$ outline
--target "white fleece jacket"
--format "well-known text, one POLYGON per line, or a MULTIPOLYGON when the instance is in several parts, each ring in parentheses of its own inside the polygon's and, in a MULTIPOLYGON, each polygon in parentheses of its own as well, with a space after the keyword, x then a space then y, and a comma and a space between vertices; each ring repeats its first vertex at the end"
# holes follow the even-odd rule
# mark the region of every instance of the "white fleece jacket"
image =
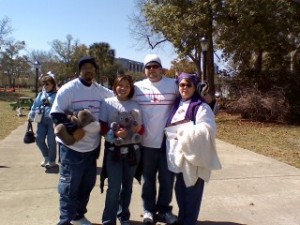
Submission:
POLYGON ((168 167, 174 172, 182 172, 186 186, 188 187, 194 185, 199 177, 208 182, 211 174, 211 170, 221 169, 221 164, 217 153, 215 139, 216 129, 215 118, 213 113, 207 104, 203 103, 199 108, 196 115, 196 123, 190 127, 186 128, 180 128, 177 132, 177 139, 167 140, 168 167))

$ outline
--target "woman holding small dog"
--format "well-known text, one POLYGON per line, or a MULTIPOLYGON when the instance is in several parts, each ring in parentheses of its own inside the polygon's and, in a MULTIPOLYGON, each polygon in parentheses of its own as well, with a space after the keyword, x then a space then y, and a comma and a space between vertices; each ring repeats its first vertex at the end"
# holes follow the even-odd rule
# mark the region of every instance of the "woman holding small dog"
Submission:
POLYGON ((43 86, 43 88, 36 98, 31 108, 31 110, 28 116, 28 119, 37 123, 36 139, 36 143, 41 152, 44 159, 41 164, 42 167, 51 168, 58 165, 54 162, 56 162, 56 155, 57 155, 55 135, 54 133, 53 122, 49 115, 51 108, 53 102, 56 96, 56 82, 52 76, 48 76, 48 75, 41 78, 41 82, 43 86))
POLYGON ((132 100, 131 99, 134 93, 133 79, 128 75, 120 74, 115 80, 113 86, 113 90, 116 96, 104 100, 100 113, 101 125, 101 131, 104 136, 105 134, 105 150, 102 170, 101 175, 101 190, 103 193, 104 180, 107 176, 108 180, 108 188, 106 196, 105 206, 102 217, 102 225, 112 225, 116 224, 116 218, 120 220, 121 225, 130 225, 129 219, 130 215, 129 207, 131 198, 133 181, 140 158, 140 149, 141 135, 143 131, 142 120, 138 103, 132 100))

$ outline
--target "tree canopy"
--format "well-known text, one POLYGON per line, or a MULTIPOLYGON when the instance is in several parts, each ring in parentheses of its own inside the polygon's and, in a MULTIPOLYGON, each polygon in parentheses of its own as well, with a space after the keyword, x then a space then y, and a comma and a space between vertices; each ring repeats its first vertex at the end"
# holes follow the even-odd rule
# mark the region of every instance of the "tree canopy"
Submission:
POLYGON ((136 0, 139 13, 135 16, 134 27, 136 31, 135 37, 146 40, 152 48, 158 44, 168 41, 174 46, 180 59, 188 57, 195 65, 200 75, 201 73, 201 51, 200 38, 207 37, 210 43, 208 51, 208 79, 213 86, 214 66, 214 53, 216 49, 222 51, 222 56, 226 61, 230 61, 236 70, 241 71, 249 69, 254 69, 260 72, 263 68, 270 69, 287 68, 289 63, 286 59, 286 55, 299 46, 300 22, 300 4, 295 1, 289 0, 234 0, 230 1, 218 0, 204 0, 200 1, 194 0, 136 0))

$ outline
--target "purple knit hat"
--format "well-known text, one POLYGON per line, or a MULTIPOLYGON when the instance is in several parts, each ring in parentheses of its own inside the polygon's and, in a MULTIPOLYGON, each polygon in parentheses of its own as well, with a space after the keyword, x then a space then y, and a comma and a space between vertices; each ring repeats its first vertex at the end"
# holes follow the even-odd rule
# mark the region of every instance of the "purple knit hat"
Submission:
POLYGON ((193 83, 196 88, 197 86, 198 85, 200 81, 197 75, 195 74, 190 74, 182 72, 179 76, 177 80, 178 84, 183 80, 181 79, 188 79, 193 83))

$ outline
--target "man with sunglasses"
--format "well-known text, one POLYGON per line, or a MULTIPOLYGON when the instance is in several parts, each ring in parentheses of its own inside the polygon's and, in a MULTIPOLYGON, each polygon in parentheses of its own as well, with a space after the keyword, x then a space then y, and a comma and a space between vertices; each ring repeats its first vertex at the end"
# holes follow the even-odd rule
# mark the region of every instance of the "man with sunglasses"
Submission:
POLYGON ((177 85, 174 79, 168 78, 163 75, 163 70, 160 58, 154 54, 150 54, 145 57, 144 63, 146 79, 135 83, 135 94, 134 99, 140 104, 141 108, 145 131, 143 135, 142 147, 143 153, 142 159, 143 173, 143 178, 144 182, 142 188, 142 195, 144 211, 143 222, 149 224, 153 223, 156 212, 158 213, 160 218, 164 220, 168 224, 173 224, 178 220, 172 213, 172 206, 170 206, 172 197, 174 174, 168 171, 164 137, 163 132, 174 101, 179 94, 177 85), (157 173, 159 185, 158 196, 156 192, 156 181, 157 173))

